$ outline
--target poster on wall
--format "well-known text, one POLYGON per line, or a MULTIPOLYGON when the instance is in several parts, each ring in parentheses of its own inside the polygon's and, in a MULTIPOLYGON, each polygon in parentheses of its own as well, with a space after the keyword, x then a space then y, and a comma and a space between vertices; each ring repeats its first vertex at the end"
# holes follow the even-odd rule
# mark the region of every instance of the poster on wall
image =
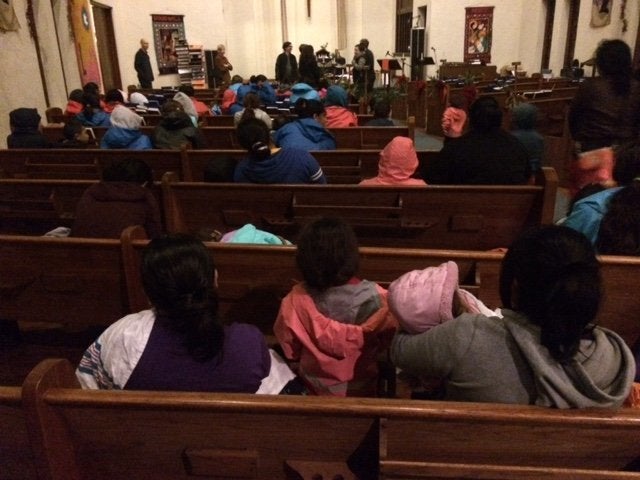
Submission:
POLYGON ((494 7, 466 7, 465 26, 465 39, 464 62, 467 63, 477 61, 487 64, 491 61, 492 31, 493 12, 494 7))
POLYGON ((95 34, 91 17, 89 0, 70 0, 68 5, 74 41, 81 79, 81 86, 89 82, 94 82, 102 89, 102 84, 100 68, 95 40, 95 34))
POLYGON ((611 0, 593 0, 590 27, 602 27, 610 24, 611 20, 611 0))
POLYGON ((154 15, 152 17, 152 22, 154 38, 154 43, 158 65, 159 74, 178 74, 178 59, 176 47, 180 39, 186 39, 183 19, 183 15, 154 15))

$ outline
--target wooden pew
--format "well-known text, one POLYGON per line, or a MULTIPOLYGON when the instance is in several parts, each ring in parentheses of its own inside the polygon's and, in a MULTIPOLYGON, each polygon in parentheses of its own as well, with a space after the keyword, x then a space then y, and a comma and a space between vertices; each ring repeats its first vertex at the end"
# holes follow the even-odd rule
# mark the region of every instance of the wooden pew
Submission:
POLYGON ((113 164, 128 159, 142 160, 151 167, 155 180, 159 181, 165 173, 169 171, 174 172, 183 178, 183 163, 186 150, 123 150, 117 149, 109 150, 95 149, 0 149, 0 177, 7 178, 56 179, 74 179, 99 180, 104 169, 113 164))
MULTIPOLYGON (((410 117, 407 126, 381 127, 365 127, 333 128, 329 129, 336 138, 337 148, 341 149, 368 148, 383 148, 394 136, 407 136, 413 140, 415 136, 415 121, 410 117)), ((235 127, 230 126, 222 127, 207 127, 200 127, 208 148, 213 149, 241 149, 236 136, 235 127)), ((62 125, 52 124, 43 127, 43 132, 53 144, 60 142, 63 138, 62 125)), ((93 130, 99 143, 106 132, 107 127, 94 127, 93 130)), ((142 126, 141 131, 145 134, 151 136, 155 127, 151 126, 142 126)))
MULTIPOLYGON (((72 227, 77 205, 84 191, 97 182, 93 180, 35 179, 0 179, 0 234, 31 235, 42 235, 59 226, 72 227)), ((156 182, 148 187, 156 197, 159 205, 162 205, 161 197, 160 184, 156 182)))
POLYGON ((23 384, 23 401, 38 468, 50 480, 149 478, 162 479, 186 479, 193 475, 214 478, 282 479, 289 478, 320 478, 313 473, 324 472, 323 478, 365 479, 450 478, 537 478, 638 479, 640 474, 620 471, 638 458, 640 415, 636 409, 602 410, 559 410, 528 406, 386 399, 277 396, 175 392, 113 391, 91 391, 79 389, 70 364, 65 360, 42 361, 29 375, 23 384), (475 464, 475 472, 484 467, 477 477, 467 476, 475 464))
POLYGON ((340 215, 353 225, 362 246, 384 246, 416 248, 486 249, 510 245, 513 239, 527 226, 552 223, 557 180, 553 169, 543 169, 535 186, 451 186, 401 187, 397 186, 363 187, 355 185, 266 185, 212 184, 175 181, 169 173, 163 180, 163 201, 166 229, 171 232, 196 232, 206 228, 226 232, 249 223, 295 242, 300 227, 312 218, 324 215, 340 215))
MULTIPOLYGON (((65 361, 48 360, 37 366, 25 381, 23 394, 39 466, 49 480, 111 479, 153 478, 158 480, 200 477, 213 478, 284 479, 286 460, 312 460, 335 466, 333 473, 350 473, 345 463, 372 430, 375 435, 376 411, 358 407, 360 400, 327 404, 327 398, 228 394, 211 394, 180 392, 86 391, 78 388, 71 365, 65 361)), ((343 478, 355 480, 354 475, 343 478)))
POLYGON ((0 480, 29 480, 38 478, 36 468, 35 460, 29 440, 25 415, 22 406, 22 389, 18 387, 10 387, 0 386, 0 480))
POLYGON ((92 239, 18 236, 14 235, 0 235, 0 318, 21 322, 39 322, 60 325, 77 330, 89 327, 108 325, 130 312, 122 263, 121 244, 118 239, 92 239))

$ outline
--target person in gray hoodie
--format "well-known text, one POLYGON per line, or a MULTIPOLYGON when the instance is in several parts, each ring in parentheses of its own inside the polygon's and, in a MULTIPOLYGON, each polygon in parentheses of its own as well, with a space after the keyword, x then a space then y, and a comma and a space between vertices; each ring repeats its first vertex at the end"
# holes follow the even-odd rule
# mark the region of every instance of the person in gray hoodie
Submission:
MULTIPOLYGON (((503 318, 468 312, 416 335, 400 330, 392 341, 391 358, 395 365, 412 374, 442 379, 445 390, 444 399, 458 401, 527 404, 557 408, 620 407, 629 394, 635 376, 635 363, 632 353, 621 337, 615 332, 593 325, 601 297, 599 264, 592 246, 584 235, 562 226, 543 226, 525 233, 511 246, 502 263, 500 286, 503 318)), ((399 304, 393 313, 400 316, 418 311, 407 301, 399 304)))

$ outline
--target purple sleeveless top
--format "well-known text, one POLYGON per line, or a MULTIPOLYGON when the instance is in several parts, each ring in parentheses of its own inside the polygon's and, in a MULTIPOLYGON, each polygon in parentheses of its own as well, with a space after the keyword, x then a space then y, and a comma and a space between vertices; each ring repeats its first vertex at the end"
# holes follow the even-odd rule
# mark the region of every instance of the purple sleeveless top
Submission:
POLYGON ((263 335, 255 326, 236 323, 224 327, 225 337, 222 350, 213 358, 204 362, 198 362, 191 357, 182 343, 182 338, 164 326, 159 321, 155 321, 145 349, 124 388, 130 390, 202 391, 215 392, 255 393, 261 384, 261 380, 270 373, 270 355, 263 335))

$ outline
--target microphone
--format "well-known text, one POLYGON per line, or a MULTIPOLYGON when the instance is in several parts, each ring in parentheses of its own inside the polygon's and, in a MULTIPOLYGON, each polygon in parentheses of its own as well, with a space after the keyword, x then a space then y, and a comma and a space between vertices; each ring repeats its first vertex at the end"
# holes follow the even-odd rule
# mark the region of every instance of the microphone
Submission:
POLYGON ((387 50, 385 56, 392 56, 390 52, 388 51, 390 50, 387 50))
POLYGON ((435 54, 436 51, 435 47, 433 47, 432 45, 431 49, 435 54))

